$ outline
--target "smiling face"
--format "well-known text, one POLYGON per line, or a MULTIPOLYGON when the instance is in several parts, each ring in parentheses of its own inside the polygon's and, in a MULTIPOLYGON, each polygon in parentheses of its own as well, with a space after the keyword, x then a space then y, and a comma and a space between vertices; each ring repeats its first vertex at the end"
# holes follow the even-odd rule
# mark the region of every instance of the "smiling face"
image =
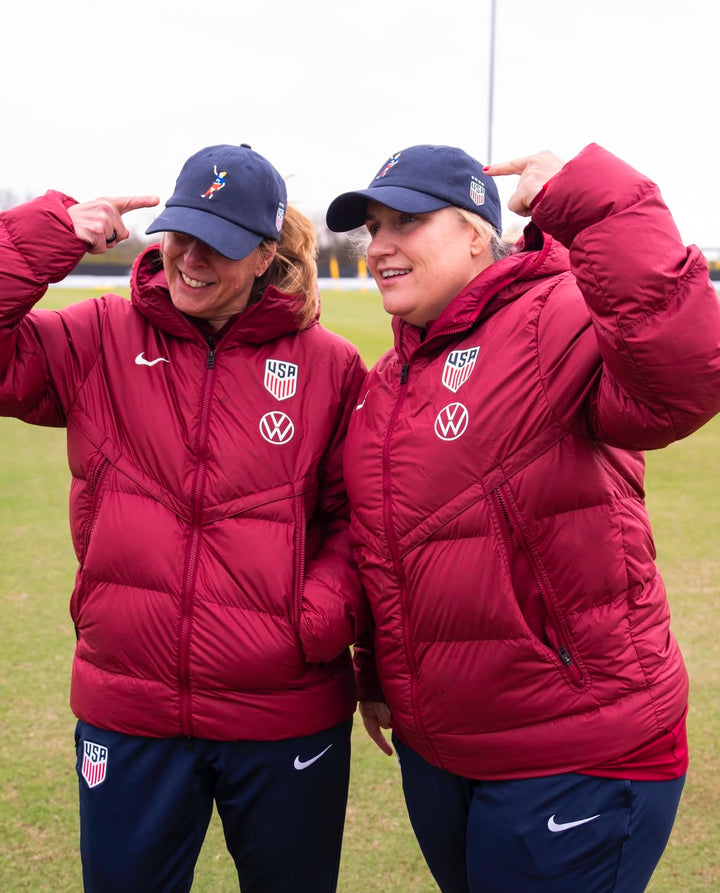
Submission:
POLYGON ((420 327, 437 318, 455 296, 492 261, 488 235, 478 232, 451 207, 423 214, 410 214, 394 210, 371 200, 367 205, 366 224, 371 240, 367 250, 368 266, 381 292, 385 311, 420 327))
POLYGON ((241 260, 231 260, 220 254, 205 243, 191 236, 176 232, 164 232, 162 240, 162 251, 163 263, 172 302, 177 309, 188 315, 207 320, 215 331, 219 330, 230 317, 246 309, 255 278, 265 272, 272 260, 275 248, 266 244, 257 248, 241 260))

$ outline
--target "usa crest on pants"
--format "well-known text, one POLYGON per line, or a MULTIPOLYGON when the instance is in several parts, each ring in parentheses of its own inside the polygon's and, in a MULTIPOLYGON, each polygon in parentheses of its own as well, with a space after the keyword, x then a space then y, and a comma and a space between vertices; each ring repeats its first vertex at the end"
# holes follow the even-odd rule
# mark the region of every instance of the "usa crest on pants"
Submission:
POLYGON ((108 748, 102 745, 87 740, 83 742, 83 756, 81 770, 81 775, 90 788, 96 787, 104 781, 106 777, 108 761, 108 748))

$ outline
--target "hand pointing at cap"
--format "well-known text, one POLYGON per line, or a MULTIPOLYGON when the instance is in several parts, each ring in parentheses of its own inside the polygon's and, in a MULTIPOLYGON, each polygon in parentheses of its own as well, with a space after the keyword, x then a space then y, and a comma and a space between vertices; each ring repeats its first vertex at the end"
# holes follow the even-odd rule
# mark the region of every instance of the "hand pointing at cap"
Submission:
POLYGON ((515 159, 510 161, 493 164, 484 168, 484 173, 494 177, 515 174, 521 175, 516 189, 508 202, 508 209, 522 216, 530 216, 533 202, 548 182, 564 166, 564 161, 552 152, 546 150, 535 154, 515 159))
POLYGON ((137 209, 156 206, 159 202, 158 196, 125 196, 123 197, 104 197, 73 205, 68 208, 68 213, 72 221, 75 233, 78 237, 89 245, 88 253, 95 254, 104 253, 120 242, 128 238, 130 234, 122 219, 123 214, 137 209))

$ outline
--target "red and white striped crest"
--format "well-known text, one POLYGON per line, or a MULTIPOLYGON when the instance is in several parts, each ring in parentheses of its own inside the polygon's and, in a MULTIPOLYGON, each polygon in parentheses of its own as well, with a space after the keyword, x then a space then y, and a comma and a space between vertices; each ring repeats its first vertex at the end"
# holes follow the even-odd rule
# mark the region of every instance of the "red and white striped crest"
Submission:
POLYGON ((108 760, 108 748, 102 745, 89 741, 84 741, 84 749, 81 772, 82 776, 90 788, 97 786, 105 780, 106 776, 108 760))
POLYGON ((264 384, 267 390, 278 400, 284 400, 293 396, 296 392, 299 365, 293 363, 272 359, 267 359, 265 365, 264 384))
POLYGON ((485 185, 473 176, 470 183, 470 196, 475 205, 483 205, 485 200, 485 185))
POLYGON ((454 350, 447 356, 442 375, 442 384, 454 393, 465 383, 473 372, 480 348, 473 347, 462 350, 454 350))

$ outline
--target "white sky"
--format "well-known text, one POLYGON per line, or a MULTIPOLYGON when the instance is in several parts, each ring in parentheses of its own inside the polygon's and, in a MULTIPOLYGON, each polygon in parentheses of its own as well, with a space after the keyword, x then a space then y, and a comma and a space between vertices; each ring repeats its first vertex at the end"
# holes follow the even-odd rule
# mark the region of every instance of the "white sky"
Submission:
MULTIPOLYGON (((246 142, 270 159, 288 181, 289 199, 318 221, 337 193, 365 186, 389 154, 418 142, 457 144, 484 162, 487 158, 491 0, 305 0, 213 0, 204 4, 195 0, 66 0, 62 3, 11 0, 0 8, 0 191, 10 189, 22 197, 56 187, 82 201, 103 194, 156 193, 165 201, 184 159, 206 144, 246 142)), ((720 248, 720 4, 715 0, 496 0, 493 161, 549 148, 566 159, 594 140, 658 181, 686 242, 720 248)), ((155 214, 138 210, 126 222, 141 231, 155 214)), ((498 182, 504 204, 512 191, 511 181, 498 182)), ((506 227, 516 222, 506 211, 506 227)))

